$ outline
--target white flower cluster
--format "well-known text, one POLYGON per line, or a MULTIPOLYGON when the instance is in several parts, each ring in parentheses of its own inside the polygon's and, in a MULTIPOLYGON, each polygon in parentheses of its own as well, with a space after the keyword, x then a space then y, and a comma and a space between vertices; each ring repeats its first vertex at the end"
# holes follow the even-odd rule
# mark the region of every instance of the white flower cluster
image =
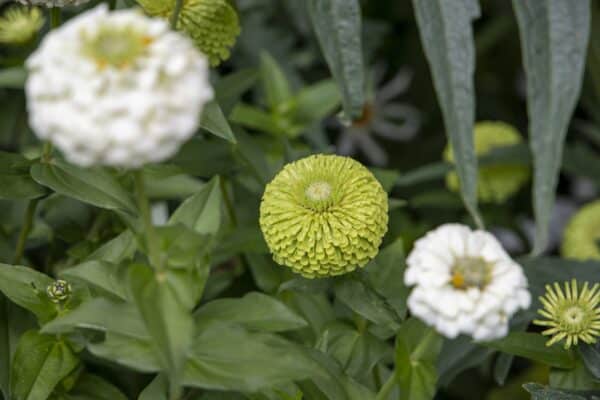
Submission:
POLYGON ((150 162, 157 162, 172 156, 184 142, 196 131, 204 104, 212 98, 213 92, 208 80, 208 63, 204 56, 196 50, 192 42, 179 33, 172 31, 164 20, 149 18, 134 10, 109 11, 102 5, 75 18, 46 36, 40 47, 26 62, 29 73, 26 90, 31 126, 38 136, 55 144, 69 161, 84 166, 99 164, 134 168, 150 162))
POLYGON ((20 4, 31 6, 43 6, 51 8, 56 7, 75 6, 83 4, 88 2, 90 0, 17 0, 20 4))
POLYGON ((456 224, 447 224, 439 227, 417 241, 407 260, 408 267, 405 273, 405 284, 415 286, 407 301, 411 313, 433 327, 446 337, 453 338, 460 334, 470 335, 476 340, 482 341, 500 338, 508 334, 508 320, 520 309, 527 309, 530 305, 531 299, 526 278, 520 266, 510 258, 493 235, 484 231, 473 231, 467 226, 456 224))

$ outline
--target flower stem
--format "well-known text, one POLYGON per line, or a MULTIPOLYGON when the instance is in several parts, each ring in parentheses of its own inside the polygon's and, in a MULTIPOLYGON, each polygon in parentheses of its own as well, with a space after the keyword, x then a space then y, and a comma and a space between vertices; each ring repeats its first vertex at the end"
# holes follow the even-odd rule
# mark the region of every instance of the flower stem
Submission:
POLYGON ((53 147, 52 143, 48 141, 46 141, 43 146, 41 158, 42 163, 46 163, 50 161, 52 155, 53 147))
POLYGON ((179 16, 182 6, 183 0, 175 0, 175 6, 172 13, 170 21, 171 27, 174 30, 176 30, 179 16))
POLYGON ((20 263, 24 253, 25 245, 33 224, 33 219, 39 200, 40 199, 31 199, 28 204, 25 212, 24 221, 17 242, 13 259, 13 264, 18 264, 20 263))
POLYGON ((149 259, 151 265, 159 270, 162 270, 162 263, 160 263, 157 251, 159 247, 155 230, 152 221, 149 201, 146 195, 143 175, 141 170, 135 170, 134 175, 136 197, 143 223, 143 227, 145 235, 148 259, 149 259))
POLYGON ((396 378, 395 373, 393 370, 388 379, 380 390, 375 399, 376 400, 389 400, 389 396, 392 390, 396 385, 396 378))
POLYGON ((61 10, 60 7, 53 7, 51 8, 50 9, 50 29, 54 29, 60 26, 62 18, 61 14, 61 10))

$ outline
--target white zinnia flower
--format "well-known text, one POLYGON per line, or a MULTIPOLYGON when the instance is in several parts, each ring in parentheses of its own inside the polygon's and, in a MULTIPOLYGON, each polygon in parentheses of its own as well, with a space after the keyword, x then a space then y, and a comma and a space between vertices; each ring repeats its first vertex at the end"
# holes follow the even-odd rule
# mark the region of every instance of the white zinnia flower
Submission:
POLYGON ((531 297, 527 287, 527 281, 521 267, 509 257, 495 237, 487 232, 479 230, 473 231, 467 226, 456 224, 444 224, 417 241, 407 260, 408 267, 405 273, 405 284, 415 286, 407 301, 411 313, 433 327, 446 337, 453 338, 460 334, 470 335, 476 340, 491 340, 503 337, 508 333, 508 320, 520 309, 527 309, 530 305, 531 297))
POLYGON ((51 8, 55 7, 74 6, 80 5, 88 2, 90 0, 17 0, 19 3, 30 6, 34 5, 37 6, 43 6, 51 8))
POLYGON ((179 33, 172 31, 164 20, 149 18, 134 10, 109 11, 104 4, 77 17, 47 35, 37 51, 27 61, 29 76, 26 85, 26 90, 31 126, 39 137, 53 142, 71 162, 85 166, 96 164, 127 167, 138 167, 149 162, 157 162, 172 156, 178 149, 196 130, 204 104, 212 98, 213 93, 208 81, 208 63, 204 56, 196 50, 192 42, 179 33))

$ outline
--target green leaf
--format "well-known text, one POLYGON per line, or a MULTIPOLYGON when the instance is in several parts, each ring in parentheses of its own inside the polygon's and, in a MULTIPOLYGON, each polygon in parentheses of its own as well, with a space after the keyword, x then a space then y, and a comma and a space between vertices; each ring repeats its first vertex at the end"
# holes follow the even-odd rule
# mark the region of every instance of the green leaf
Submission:
POLYGON ((175 224, 180 223, 192 229, 201 234, 214 234, 218 231, 221 221, 221 206, 222 200, 220 187, 221 181, 218 175, 207 183, 199 192, 185 200, 173 214, 169 220, 169 224, 175 224))
POLYGON ((193 320, 190 312, 178 298, 178 293, 174 291, 163 273, 156 273, 149 267, 138 264, 130 266, 129 278, 132 295, 148 330, 153 339, 154 346, 162 367, 168 374, 172 392, 177 392, 181 381, 181 377, 187 353, 192 341, 193 325, 193 320))
POLYGON ((256 292, 251 292, 241 298, 229 299, 218 299, 203 305, 195 314, 196 322, 202 326, 206 326, 217 323, 231 323, 238 324, 250 330, 266 332, 279 332, 298 329, 307 326, 307 322, 290 309, 284 304, 275 298, 256 292))
POLYGON ((461 185, 461 191, 464 203, 478 226, 482 226, 482 221, 477 208, 477 161, 474 148, 473 133, 475 106, 473 80, 475 61, 472 21, 480 15, 478 0, 459 0, 451 2, 439 1, 425 1, 413 0, 413 4, 423 47, 431 69, 433 81, 444 119, 446 134, 453 150, 456 169, 461 185))
POLYGON ((128 303, 120 302, 115 302, 102 298, 97 298, 84 302, 76 308, 67 313, 64 313, 44 325, 41 330, 42 333, 53 334, 70 333, 76 328, 88 329, 106 332, 112 332, 144 340, 151 339, 139 312, 134 306, 128 303))
POLYGON ((499 340, 487 342, 481 342, 482 345, 510 354, 531 359, 548 365, 560 368, 571 368, 575 367, 575 358, 572 352, 566 350, 560 346, 546 346, 547 339, 541 335, 536 333, 518 332, 511 332, 509 335, 499 340))
POLYGON ((342 96, 342 101, 346 120, 351 120, 359 119, 362 115, 365 102, 365 74, 363 60, 361 33, 362 34, 360 5, 358 0, 309 0, 307 3, 312 24, 321 48, 330 70, 337 83, 342 96))
POLYGON ((104 379, 96 375, 85 373, 78 380, 73 389, 69 391, 67 400, 127 400, 127 397, 115 386, 104 379))
POLYGON ((0 291, 13 302, 35 314, 40 321, 46 321, 52 318, 56 313, 56 306, 51 302, 46 293, 46 287, 55 281, 47 276, 28 267, 0 264, 0 291))
POLYGON ((2 189, 0 192, 0 198, 5 199, 30 199, 42 196, 46 193, 46 190, 32 179, 29 172, 29 170, 32 162, 17 154, 0 151, 0 186, 2 189))
POLYGON ((54 158, 51 162, 34 164, 31 169, 32 178, 42 185, 46 186, 59 193, 102 208, 125 211, 133 214, 137 213, 135 204, 130 193, 124 189, 114 177, 105 170, 100 168, 92 168, 86 169, 75 166, 54 158))
POLYGON ((493 350, 472 342, 471 338, 463 335, 453 339, 444 341, 437 363, 438 374, 439 376, 438 381, 440 386, 448 386, 459 374, 467 369, 475 367, 482 364, 493 352, 493 350))
POLYGON ((48 398, 57 384, 78 366, 79 360, 67 344, 63 341, 58 340, 52 336, 43 335, 35 331, 28 331, 21 337, 15 353, 11 372, 10 383, 11 399, 18 400, 36 400, 48 398))
POLYGON ((203 187, 203 182, 186 174, 183 169, 178 166, 170 164, 152 164, 144 166, 142 171, 146 194, 151 199, 171 199, 175 198, 179 199, 188 197, 194 194, 203 187))
POLYGON ((283 104, 292 98, 292 92, 287 79, 283 71, 275 59, 265 52, 262 52, 260 56, 260 75, 266 98, 266 102, 270 110, 276 110, 283 104))
POLYGON ((4 296, 0 294, 0 390, 5 399, 9 399, 9 373, 11 368, 11 364, 19 339, 25 331, 32 329, 37 325, 34 319, 30 313, 12 303, 4 296))
POLYGON ((593 375, 589 372, 581 358, 578 357, 574 368, 570 369, 554 368, 550 370, 549 381, 550 386, 557 389, 574 390, 595 390, 599 395, 600 387, 600 381, 596 380, 593 375))
POLYGON ((363 330, 358 330, 345 324, 336 322, 328 326, 324 332, 320 342, 326 345, 328 354, 332 355, 341 365, 345 372, 350 376, 360 381, 370 376, 375 365, 391 352, 391 347, 383 341, 377 338, 367 331, 363 330))
POLYGON ((437 373, 436 364, 442 345, 443 339, 437 334, 433 328, 428 327, 416 319, 410 318, 402 326, 396 337, 396 355, 395 360, 397 381, 400 387, 400 400, 428 400, 433 399, 436 392, 437 373))
POLYGON ((258 131, 268 133, 275 136, 278 136, 283 133, 286 133, 285 127, 280 126, 280 121, 274 116, 256 107, 242 103, 238 103, 234 108, 230 116, 230 120, 233 122, 258 131))
POLYGON ((581 343, 578 348, 581 355, 584 363, 588 370, 596 379, 600 380, 600 343, 596 343, 592 345, 585 343, 581 343))
POLYGON ((213 325, 198 333, 190 350, 189 360, 185 370, 184 383, 189 386, 220 390, 229 390, 253 392, 265 388, 271 388, 277 385, 307 378, 315 374, 316 365, 306 357, 297 345, 275 335, 263 333, 251 333, 239 327, 224 325, 213 325))
POLYGON ((106 242, 87 257, 85 261, 91 261, 95 260, 118 264, 123 261, 132 259, 137 248, 135 237, 130 230, 126 230, 114 238, 106 242))
POLYGON ((200 127, 215 135, 232 143, 236 143, 236 139, 219 105, 215 100, 205 104, 200 123, 200 127))
POLYGON ((226 115, 229 114, 233 107, 240 99, 242 95, 254 85, 258 78, 258 70, 251 68, 244 68, 246 69, 241 69, 222 78, 214 85, 215 97, 226 115))
POLYGON ((67 280, 76 280, 84 282, 89 286, 100 290, 101 292, 110 294, 125 301, 127 288, 124 282, 125 272, 123 268, 119 265, 101 261, 93 261, 89 261, 61 271, 60 276, 67 280))
POLYGON ((161 370, 160 362, 155 351, 155 347, 150 340, 145 340, 109 331, 106 333, 104 341, 99 343, 89 343, 86 348, 94 355, 104 359, 109 360, 137 371, 147 373, 157 372, 161 370))
POLYGON ((528 383, 523 385, 524 389, 531 394, 531 399, 534 400, 585 400, 588 398, 586 397, 575 394, 569 393, 563 390, 555 389, 536 383, 528 383))
POLYGON ((14 67, 10 68, 7 68, 0 70, 0 88, 23 89, 27 76, 26 70, 22 67, 14 67))
POLYGON ((549 228, 561 160, 562 149, 569 122, 578 99, 582 81, 590 29, 590 1, 586 0, 571 2, 546 0, 542 1, 528 2, 513 0, 513 5, 519 28, 524 68, 526 74, 530 145, 534 163, 533 194, 533 206, 536 219, 536 231, 533 254, 539 254, 546 249, 549 236, 549 228))
POLYGON ((396 182, 396 185, 401 187, 414 185, 433 180, 443 179, 447 173, 453 170, 453 167, 450 163, 440 162, 422 166, 401 175, 396 182))
POLYGON ((301 123, 310 124, 318 122, 323 118, 331 114, 340 104, 340 94, 337 86, 335 82, 331 80, 325 80, 309 86, 302 88, 297 94, 294 99, 294 119, 301 123))
POLYGON ((144 389, 139 395, 138 400, 168 400, 168 381, 166 377, 162 374, 158 374, 144 389))

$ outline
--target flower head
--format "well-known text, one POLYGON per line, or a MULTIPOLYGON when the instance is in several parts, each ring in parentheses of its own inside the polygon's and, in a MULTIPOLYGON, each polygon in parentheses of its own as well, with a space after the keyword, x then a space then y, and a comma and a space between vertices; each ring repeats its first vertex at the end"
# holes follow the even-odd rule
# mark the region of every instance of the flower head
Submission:
MULTIPOLYGON (((518 164, 496 164, 480 167, 478 178, 478 197, 483 201, 501 203, 518 191, 529 179, 529 170, 526 166, 518 164)), ((487 121, 476 123, 474 130, 474 138, 475 152, 479 157, 487 154, 496 148, 518 144, 522 142, 522 137, 514 127, 502 122, 491 122, 487 121)), ((459 181, 456 172, 449 172, 446 177, 446 182, 449 189, 455 192, 459 190, 459 181)), ((449 144, 444 151, 444 159, 449 162, 454 162, 454 157, 452 149, 449 144)))
POLYGON ((162 161, 175 153, 181 144, 196 131, 203 105, 212 98, 212 90, 208 82, 208 66, 206 60, 194 47, 190 40, 178 33, 170 30, 168 24, 160 19, 151 19, 134 10, 109 11, 103 5, 82 14, 47 35, 39 48, 27 61, 29 72, 26 90, 31 126, 39 137, 53 142, 71 162, 84 166, 99 164, 126 167, 137 167, 149 162, 162 161))
POLYGON ((530 304, 530 295, 526 278, 520 266, 511 259, 494 236, 487 232, 479 230, 473 231, 467 226, 456 224, 444 224, 417 241, 407 260, 408 267, 405 273, 405 284, 415 286, 408 299, 408 305, 411 313, 433 327, 446 337, 453 338, 460 334, 470 335, 476 340, 491 340, 505 336, 508 331, 508 320, 520 309, 527 309, 530 304))
POLYGON ((387 230, 388 214, 387 195, 378 181, 364 166, 350 158, 333 155, 314 155, 286 165, 266 187, 260 207, 260 225, 266 241, 277 263, 284 265, 309 278, 339 275, 363 266, 375 256, 387 230))
POLYGON ((44 24, 44 18, 39 8, 35 7, 28 8, 22 7, 10 7, 0 19, 0 43, 15 45, 25 44, 33 39, 44 24))
POLYGON ((47 286, 46 291, 48 296, 52 302, 57 303, 63 302, 69 298, 72 292, 71 285, 67 281, 61 280, 57 280, 47 286))
POLYGON ((374 137, 376 135, 387 140, 398 141, 407 141, 415 136, 421 126, 421 117, 419 111, 410 104, 399 102, 396 98, 407 90, 412 80, 412 73, 406 69, 400 70, 391 80, 380 87, 376 88, 383 81, 384 69, 375 68, 369 81, 370 87, 367 103, 364 107, 362 118, 354 122, 349 126, 344 128, 337 143, 337 150, 340 155, 351 155, 357 153, 360 149, 374 165, 381 166, 387 164, 388 157, 385 151, 377 142, 374 137))
POLYGON ((596 201, 586 205, 575 214, 569 222, 564 232, 561 252, 564 257, 582 260, 591 259, 600 259, 600 201, 596 201))
POLYGON ((550 346, 562 340, 566 341, 563 346, 567 349, 581 341, 590 344, 595 343, 600 335, 600 284, 596 284, 590 289, 586 281, 581 289, 574 278, 570 283, 564 282, 564 293, 559 284, 555 282, 553 286, 546 285, 546 294, 539 299, 544 308, 537 312, 546 319, 532 321, 537 325, 548 327, 542 334, 551 337, 546 346, 550 346))
MULTIPOLYGON (((215 66, 230 57, 230 49, 235 43, 236 39, 240 32, 239 18, 236 12, 227 0, 184 0, 177 21, 177 29, 184 32, 190 36, 196 45, 209 59, 211 65, 215 66)), ((176 5, 176 0, 137 0, 149 15, 170 18, 176 5)))

